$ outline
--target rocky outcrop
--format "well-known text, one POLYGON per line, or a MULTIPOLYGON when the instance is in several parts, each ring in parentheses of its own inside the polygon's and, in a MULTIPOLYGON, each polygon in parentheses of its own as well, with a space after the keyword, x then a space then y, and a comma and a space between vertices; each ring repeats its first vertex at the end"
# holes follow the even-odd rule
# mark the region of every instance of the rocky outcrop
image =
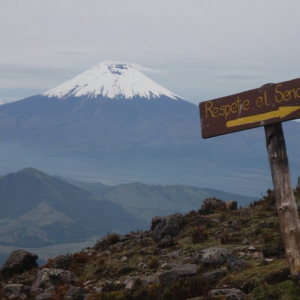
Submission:
POLYGON ((26 285, 22 284, 8 284, 10 285, 6 285, 3 289, 3 295, 8 299, 12 299, 23 300, 28 299, 28 298, 30 294, 30 287, 26 285))
POLYGON ((153 234, 154 238, 158 241, 162 239, 163 237, 168 236, 173 237, 177 235, 179 233, 183 226, 183 218, 181 214, 177 213, 166 217, 156 217, 152 220, 151 229, 153 230, 153 234))
POLYGON ((281 243, 279 234, 274 230, 277 226, 276 211, 273 204, 267 202, 237 211, 226 209, 210 215, 200 215, 194 210, 184 216, 177 214, 166 217, 153 218, 152 231, 132 231, 122 238, 112 233, 97 243, 95 247, 89 247, 72 255, 62 255, 48 261, 45 267, 30 270, 0 281, 0 299, 51 300, 55 299, 72 300, 110 299, 130 299, 134 300, 170 299, 218 300, 222 299, 239 300, 245 299, 245 291, 248 299, 256 299, 259 294, 264 298, 280 299, 287 296, 300 297, 300 288, 294 285, 289 276, 290 272, 284 257, 278 255, 271 258, 263 258, 263 251, 268 251, 281 243), (207 239, 198 243, 193 237, 196 230, 207 235, 207 239), (245 276, 248 267, 252 276, 245 276), (236 273, 246 269, 241 275, 243 279, 236 273), (204 245, 216 245, 210 247, 204 245), (253 229, 257 230, 252 234, 253 229))
POLYGON ((242 270, 246 267, 246 263, 237 257, 230 251, 224 248, 220 247, 211 247, 199 251, 194 255, 196 260, 201 266, 206 267, 217 267, 221 266, 226 263, 228 267, 231 271, 237 272, 242 270))
POLYGON ((174 282, 180 277, 188 276, 192 276, 197 274, 199 267, 198 265, 192 264, 185 264, 183 265, 179 265, 173 268, 169 271, 161 274, 160 276, 159 274, 159 282, 162 284, 166 285, 170 285, 174 282))
POLYGON ((83 300, 85 296, 88 293, 85 290, 80 287, 77 287, 71 286, 67 292, 66 297, 65 295, 65 300, 83 300))
POLYGON ((214 198, 207 198, 203 200, 200 210, 197 212, 201 215, 205 215, 213 213, 217 210, 227 210, 225 202, 219 199, 217 199, 213 197, 214 198))
POLYGON ((69 271, 61 269, 49 268, 44 268, 38 272, 36 280, 34 282, 31 287, 31 291, 38 292, 43 292, 48 288, 52 286, 55 286, 60 283, 63 284, 76 284, 79 280, 75 274, 69 271))
POLYGON ((3 266, 0 270, 0 278, 5 279, 10 277, 14 274, 19 274, 37 267, 38 266, 36 261, 38 257, 36 254, 33 254, 28 252, 24 250, 17 250, 13 251, 5 262, 3 266))
POLYGON ((224 248, 218 247, 211 247, 199 251, 198 253, 197 251, 196 257, 201 265, 205 267, 214 267, 223 265, 223 264, 228 261, 226 260, 233 255, 232 252, 224 248))
POLYGON ((53 298, 51 293, 44 293, 39 295, 34 299, 37 300, 52 300, 53 298))
POLYGON ((208 294, 208 299, 211 300, 219 299, 230 300, 243 300, 247 297, 246 296, 241 290, 233 288, 229 288, 231 289, 217 289, 211 290, 208 294))
POLYGON ((72 262, 72 255, 70 254, 66 254, 68 255, 61 255, 56 258, 55 259, 53 264, 53 268, 62 269, 68 269, 70 266, 72 262))

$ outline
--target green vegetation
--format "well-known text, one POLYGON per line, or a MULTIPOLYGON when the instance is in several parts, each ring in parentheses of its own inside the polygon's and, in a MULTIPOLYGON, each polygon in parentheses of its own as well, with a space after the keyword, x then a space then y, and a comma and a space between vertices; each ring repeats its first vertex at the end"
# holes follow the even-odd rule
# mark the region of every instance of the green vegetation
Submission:
MULTIPOLYGON (((300 285, 290 280, 290 273, 283 249, 272 191, 268 191, 267 195, 262 199, 251 204, 250 207, 232 211, 222 209, 221 211, 215 210, 213 214, 201 215, 196 211, 192 211, 182 217, 182 229, 177 235, 169 237, 166 241, 154 239, 154 231, 141 231, 131 232, 123 236, 115 234, 109 234, 96 243, 94 247, 85 249, 79 253, 73 254, 68 270, 74 272, 80 280, 77 285, 83 287, 90 295, 88 299, 149 300, 184 300, 192 298, 205 299, 210 291, 217 288, 228 288, 237 289, 244 293, 246 300, 292 300, 300 298, 300 285), (226 260, 217 265, 206 265, 201 263, 201 250, 215 246, 227 249, 233 256, 233 261, 226 260), (159 274, 168 273, 174 267, 184 264, 199 264, 198 272, 192 276, 182 276, 174 279, 171 284, 163 284, 159 279, 159 274)), ((13 278, 10 282, 17 283, 21 279, 29 284, 34 280, 36 270, 13 278)), ((55 299, 63 299, 67 287, 57 286, 53 293, 55 299)), ((55 267, 56 259, 48 260, 47 268, 55 267)), ((218 295, 210 299, 227 299, 224 295, 218 295)))

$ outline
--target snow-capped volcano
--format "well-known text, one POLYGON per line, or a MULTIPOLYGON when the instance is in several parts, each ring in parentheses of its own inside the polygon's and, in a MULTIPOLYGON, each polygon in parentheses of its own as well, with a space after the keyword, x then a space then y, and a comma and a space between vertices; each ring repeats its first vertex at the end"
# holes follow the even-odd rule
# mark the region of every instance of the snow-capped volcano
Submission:
POLYGON ((149 99, 164 96, 176 100, 180 97, 150 79, 139 71, 133 68, 130 64, 120 63, 114 63, 107 61, 105 61, 99 64, 58 86, 42 94, 43 96, 52 97, 63 99, 70 96, 77 97, 87 96, 89 98, 94 98, 101 96, 108 98, 120 98, 131 99, 136 96, 149 99))

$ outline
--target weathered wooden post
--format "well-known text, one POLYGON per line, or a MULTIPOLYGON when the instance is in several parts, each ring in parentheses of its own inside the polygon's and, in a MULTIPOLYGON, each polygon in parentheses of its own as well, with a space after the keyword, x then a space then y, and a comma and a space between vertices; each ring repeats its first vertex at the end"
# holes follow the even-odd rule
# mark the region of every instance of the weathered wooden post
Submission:
POLYGON ((199 103, 202 134, 202 138, 207 138, 220 135, 253 128, 261 126, 265 126, 266 142, 268 155, 272 176, 276 201, 276 205, 287 258, 290 268, 292 278, 300 280, 300 224, 291 181, 284 137, 281 122, 300 118, 300 78, 275 84, 268 84, 256 89, 225 97, 199 103))
POLYGON ((284 136, 281 122, 265 126, 266 143, 273 182, 278 216, 287 259, 290 267, 292 277, 300 279, 300 224, 291 181, 288 160, 284 136))

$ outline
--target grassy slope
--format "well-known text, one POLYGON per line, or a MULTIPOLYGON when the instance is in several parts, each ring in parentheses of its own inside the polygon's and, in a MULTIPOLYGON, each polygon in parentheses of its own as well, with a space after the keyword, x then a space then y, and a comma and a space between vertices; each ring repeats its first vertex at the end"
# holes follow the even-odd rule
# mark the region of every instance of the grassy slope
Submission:
MULTIPOLYGON (((300 288, 290 280, 288 267, 284 252, 283 244, 280 233, 273 194, 268 194, 263 200, 259 201, 253 206, 235 211, 217 211, 209 215, 199 215, 196 211, 192 211, 184 216, 184 228, 176 237, 172 238, 172 243, 168 246, 164 246, 153 239, 151 231, 141 232, 132 232, 126 235, 127 241, 117 245, 118 239, 113 236, 109 236, 96 244, 94 248, 86 249, 79 253, 74 254, 72 264, 69 268, 79 277, 82 284, 91 279, 88 289, 91 295, 89 299, 150 300, 183 300, 195 297, 199 299, 206 299, 207 292, 216 287, 228 287, 240 289, 246 294, 246 300, 263 300, 267 299, 288 300, 295 300, 300 298, 300 288), (201 267, 199 274, 193 277, 178 280, 172 286, 165 286, 158 283, 142 284, 141 278, 151 275, 155 275, 167 271, 166 264, 170 267, 184 263, 195 263, 194 257, 196 252, 211 246, 217 246, 227 248, 247 263, 245 269, 236 273, 231 271, 225 263, 222 268, 226 270, 226 275, 213 282, 207 282, 202 274, 214 270, 214 268, 201 267), (273 260, 268 264, 261 259, 255 259, 248 245, 243 244, 246 237, 258 252, 262 252, 265 258, 273 260), (128 277, 135 278, 135 284, 131 290, 125 290, 123 282, 128 277), (200 231, 206 237, 202 241, 197 238, 200 231), (128 260, 121 260, 124 256, 128 260)), ((33 280, 35 270, 21 277, 29 283, 33 280)), ((64 291, 58 288, 55 291, 57 299, 62 299, 64 291)), ((47 267, 52 267, 53 260, 48 260, 47 267)), ((19 277, 13 277, 12 282, 17 283, 19 277)))

